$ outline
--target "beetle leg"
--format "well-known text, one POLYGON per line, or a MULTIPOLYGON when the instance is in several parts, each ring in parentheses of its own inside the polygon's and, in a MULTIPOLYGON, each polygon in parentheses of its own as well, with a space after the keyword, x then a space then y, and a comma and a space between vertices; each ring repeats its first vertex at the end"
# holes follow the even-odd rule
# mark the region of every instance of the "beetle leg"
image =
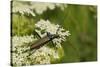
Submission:
POLYGON ((42 37, 35 31, 33 32, 35 36, 36 35, 40 38, 42 37))

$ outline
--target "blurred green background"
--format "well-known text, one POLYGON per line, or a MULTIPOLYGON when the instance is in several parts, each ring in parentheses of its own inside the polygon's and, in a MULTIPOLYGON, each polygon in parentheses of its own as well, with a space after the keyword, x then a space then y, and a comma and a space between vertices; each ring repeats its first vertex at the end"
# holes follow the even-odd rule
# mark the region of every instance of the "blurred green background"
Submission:
POLYGON ((53 23, 58 24, 65 28, 65 29, 70 31, 71 35, 71 36, 68 37, 66 41, 62 43, 62 46, 64 50, 64 57, 57 63, 62 63, 79 62, 92 61, 96 61, 97 59, 97 6, 87 5, 77 5, 67 4, 67 8, 63 9, 65 10, 63 11, 59 9, 61 8, 57 7, 53 10, 49 10, 49 9, 46 11, 41 15, 37 15, 34 17, 30 15, 22 15, 18 13, 12 13, 12 33, 11 31, 12 36, 19 35, 17 36, 29 35, 33 34, 34 28, 34 24, 42 18, 42 19, 49 20, 52 22, 55 22, 53 23))

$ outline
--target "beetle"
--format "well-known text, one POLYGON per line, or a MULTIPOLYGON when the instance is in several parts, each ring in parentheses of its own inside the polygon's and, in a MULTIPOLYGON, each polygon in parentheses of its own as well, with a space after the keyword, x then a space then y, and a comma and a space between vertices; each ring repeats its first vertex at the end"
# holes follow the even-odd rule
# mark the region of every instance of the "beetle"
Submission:
POLYGON ((39 48, 50 41, 52 41, 54 39, 59 37, 60 36, 56 34, 52 34, 49 32, 47 32, 47 35, 38 40, 33 44, 32 45, 30 48, 31 49, 38 49, 39 48))
POLYGON ((54 47, 54 43, 52 41, 53 39, 58 38, 60 37, 57 32, 59 31, 59 27, 56 32, 56 34, 52 34, 49 32, 48 31, 46 36, 45 34, 45 36, 41 38, 40 36, 35 30, 34 33, 37 34, 40 38, 41 39, 39 39, 35 42, 32 44, 31 43, 30 49, 23 51, 25 52, 29 51, 33 51, 31 54, 35 51, 37 50, 35 49, 38 49, 47 43, 51 41, 53 44, 54 47))
MULTIPOLYGON (((36 42, 32 44, 30 48, 31 50, 34 49, 38 49, 42 46, 49 42, 50 41, 51 41, 56 38, 57 38, 61 37, 58 35, 58 32, 60 28, 59 26, 57 30, 56 29, 56 34, 52 34, 49 32, 47 32, 47 35, 41 38, 39 34, 35 31, 34 31, 40 38, 40 39, 36 41, 36 42)), ((52 43, 53 43, 53 42, 52 41, 52 43)), ((54 46, 54 45, 53 44, 53 46, 54 46)))

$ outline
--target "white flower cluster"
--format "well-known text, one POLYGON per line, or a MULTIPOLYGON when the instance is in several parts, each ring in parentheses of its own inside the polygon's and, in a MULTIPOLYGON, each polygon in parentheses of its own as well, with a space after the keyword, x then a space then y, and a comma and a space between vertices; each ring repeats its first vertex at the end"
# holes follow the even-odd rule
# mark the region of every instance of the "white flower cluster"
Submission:
POLYGON ((22 14, 27 13, 27 14, 31 14, 33 16, 37 15, 34 13, 41 14, 48 9, 52 10, 56 8, 56 7, 60 7, 62 11, 63 10, 64 10, 65 7, 66 9, 66 4, 62 4, 50 3, 44 3, 46 2, 43 3, 39 2, 41 3, 37 2, 29 2, 17 1, 13 1, 12 8, 13 6, 12 12, 14 13, 18 12, 22 14))
POLYGON ((30 36, 26 36, 20 37, 22 36, 16 36, 12 37, 12 52, 11 50, 12 54, 12 64, 14 65, 18 65, 18 66, 26 64, 26 62, 29 60, 26 60, 28 55, 30 54, 26 53, 22 53, 26 50, 31 48, 29 46, 30 44, 29 43, 36 40, 37 39, 34 39, 32 35, 30 36))
POLYGON ((54 60, 61 58, 59 56, 59 52, 58 51, 46 46, 44 46, 36 50, 29 51, 25 52, 26 50, 30 49, 30 45, 34 43, 37 39, 36 37, 35 39, 33 35, 29 36, 13 36, 12 39, 12 52, 11 50, 12 54, 11 52, 12 56, 12 65, 15 66, 29 65, 36 64, 50 64, 52 60, 51 59, 51 58, 56 59, 54 60))
MULTIPOLYGON (((19 36, 15 36, 12 38, 12 42, 13 46, 12 47, 13 51, 17 50, 17 47, 21 47, 21 46, 28 45, 28 43, 33 42, 31 41, 37 40, 33 38, 33 35, 29 36, 25 36, 21 37, 22 36, 17 37, 19 36), (26 44, 23 44, 24 43, 26 44)), ((19 49, 20 48, 18 48, 18 49, 19 49)))
POLYGON ((32 9, 33 8, 29 8, 31 7, 26 3, 22 1, 13 1, 12 4, 12 12, 14 13, 18 12, 22 14, 26 14, 24 13, 28 14, 32 14, 30 15, 35 16, 35 14, 32 9))
POLYGON ((52 41, 56 44, 61 44, 61 42, 66 40, 66 36, 69 36, 70 35, 69 31, 67 31, 61 27, 59 26, 61 25, 56 24, 58 25, 53 24, 48 20, 46 21, 42 19, 35 24, 36 28, 39 28, 35 30, 41 37, 45 36, 47 32, 50 32, 51 34, 55 34, 59 35, 59 38, 52 39, 54 40, 52 41), (46 31, 43 33, 41 33, 42 31, 46 31))
POLYGON ((50 64, 51 62, 51 58, 58 59, 60 58, 58 54, 58 52, 56 52, 56 50, 50 48, 45 46, 41 47, 40 49, 36 50, 37 51, 30 56, 33 63, 36 64, 50 64))

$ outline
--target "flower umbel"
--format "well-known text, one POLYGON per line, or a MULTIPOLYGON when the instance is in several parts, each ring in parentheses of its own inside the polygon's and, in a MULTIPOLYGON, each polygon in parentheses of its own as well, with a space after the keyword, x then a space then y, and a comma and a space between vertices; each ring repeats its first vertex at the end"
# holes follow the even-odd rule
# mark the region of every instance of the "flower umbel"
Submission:
POLYGON ((48 19, 47 21, 40 19, 42 20, 38 21, 35 25, 37 29, 34 30, 42 37, 45 36, 47 32, 50 32, 51 34, 55 34, 59 35, 59 38, 52 39, 54 40, 52 41, 56 44, 61 44, 61 42, 66 40, 66 37, 70 35, 69 31, 67 31, 59 25, 57 24, 58 25, 52 24, 48 19), (44 32, 45 33, 42 32, 43 30, 44 32))
POLYGON ((59 4, 53 3, 44 3, 46 2, 43 3, 39 2, 41 3, 37 2, 29 2, 17 1, 13 1, 12 8, 13 6, 12 12, 14 13, 18 12, 22 14, 26 14, 24 13, 31 14, 33 16, 35 16, 37 14, 41 14, 47 10, 49 10, 47 9, 53 10, 57 7, 58 7, 62 10, 64 10, 65 7, 66 9, 66 4, 61 4, 57 3, 59 4))

